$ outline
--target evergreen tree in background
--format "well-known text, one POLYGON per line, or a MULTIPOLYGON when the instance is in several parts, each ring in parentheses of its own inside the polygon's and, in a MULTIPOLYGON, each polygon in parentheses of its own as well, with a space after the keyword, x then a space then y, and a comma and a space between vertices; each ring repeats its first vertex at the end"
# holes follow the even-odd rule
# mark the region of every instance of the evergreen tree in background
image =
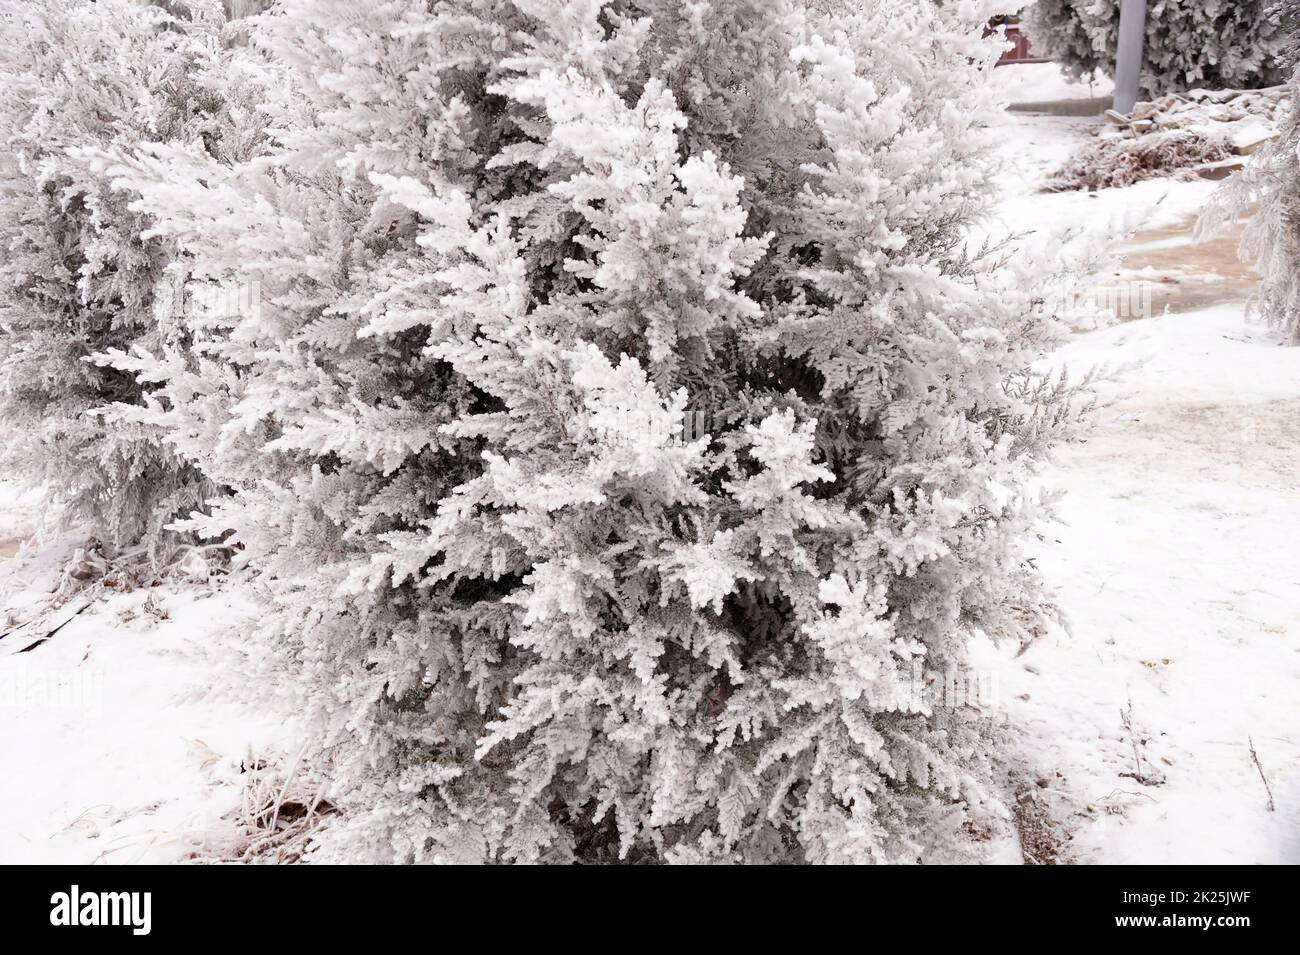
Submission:
POLYGON ((117 546, 161 539, 163 525, 203 500, 204 480, 145 429, 108 424, 96 412, 111 403, 142 406, 150 389, 123 371, 97 365, 88 358, 102 349, 179 348, 178 330, 160 320, 158 295, 174 255, 171 242, 146 236, 144 219, 75 153, 89 146, 131 148, 150 142, 202 142, 220 106, 219 94, 201 83, 204 70, 218 54, 223 17, 218 3, 173 3, 174 12, 121 0, 41 0, 15 6, 0 26, 0 126, 5 132, 0 164, 0 413, 6 425, 2 447, 7 472, 44 486, 69 520, 82 521, 117 546))
POLYGON ((317 858, 356 861, 916 861, 960 851, 962 824, 998 810, 988 785, 996 740, 973 701, 922 699, 919 675, 960 673, 973 635, 1028 639, 1046 613, 1034 573, 1019 551, 1040 515, 1027 481, 1072 418, 1069 389, 1029 371, 1058 332, 1010 266, 964 241, 992 197, 993 135, 984 80, 998 51, 980 32, 989 11, 971 3, 617 0, 452 0, 434 3, 285 0, 250 26, 251 44, 231 54, 229 100, 264 103, 265 142, 244 156, 219 158, 187 141, 116 144, 91 164, 184 256, 195 306, 183 314, 187 350, 101 348, 101 359, 156 390, 150 405, 122 403, 117 420, 150 431, 230 493, 187 523, 250 565, 273 612, 253 648, 256 686, 294 691, 321 734, 315 754, 345 815, 319 834, 317 858))
MULTIPOLYGON (((1282 29, 1277 0, 1149 0, 1146 13, 1141 90, 1149 96, 1197 88, 1257 88, 1281 81, 1282 29)), ((1121 0, 1037 0, 1025 9, 1025 29, 1036 55, 1049 57, 1075 78, 1099 72, 1110 76, 1115 67, 1121 0)))
POLYGON ((1253 261, 1263 280, 1254 307, 1270 326, 1282 332, 1290 344, 1300 345, 1300 107, 1300 15, 1289 0, 1274 4, 1273 11, 1282 16, 1289 45, 1283 59, 1290 76, 1291 109, 1277 137, 1260 148, 1242 171, 1232 176, 1216 194, 1197 227, 1207 235, 1249 215, 1242 242, 1243 260, 1253 261))

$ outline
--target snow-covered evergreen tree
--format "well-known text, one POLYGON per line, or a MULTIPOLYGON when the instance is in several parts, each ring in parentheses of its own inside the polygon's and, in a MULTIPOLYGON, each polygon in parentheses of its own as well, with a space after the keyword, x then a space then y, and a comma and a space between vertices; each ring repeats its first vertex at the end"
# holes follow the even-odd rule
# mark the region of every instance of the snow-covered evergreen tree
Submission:
MULTIPOLYGON (((1139 83, 1147 96, 1195 88, 1254 88, 1280 81, 1278 57, 1283 44, 1277 0, 1153 0, 1147 4, 1143 71, 1139 83)), ((1051 58, 1076 77, 1098 72, 1108 75, 1114 71, 1121 0, 1037 0, 1025 10, 1025 29, 1036 54, 1051 58)))
POLYGON ((918 698, 915 675, 960 670, 971 634, 1025 636, 1044 613, 1035 577, 1018 550, 1038 516, 1026 481, 1069 415, 1065 400, 1028 370, 1055 332, 995 256, 969 253, 963 236, 987 208, 994 160, 984 77, 998 51, 978 36, 988 11, 976 3, 615 0, 452 0, 434 5, 286 0, 259 22, 241 74, 263 84, 272 146, 233 164, 180 145, 106 151, 99 167, 188 257, 192 288, 257 288, 256 304, 194 309, 186 318, 192 356, 113 352, 113 361, 159 390, 154 407, 118 409, 134 425, 161 429, 178 452, 234 493, 191 522, 253 567, 275 611, 259 644, 265 674, 286 674, 317 723, 344 818, 319 835, 318 857, 418 861, 908 861, 953 849, 963 821, 989 812, 990 724, 977 707, 918 698))
POLYGON ((1274 9, 1289 7, 1285 23, 1289 44, 1284 60, 1290 73, 1291 109, 1278 137, 1261 147, 1243 170, 1230 178, 1215 196, 1197 227, 1205 234, 1217 231, 1245 215, 1251 215, 1242 239, 1242 258, 1254 261, 1263 278, 1254 306, 1268 324, 1282 332, 1290 343, 1300 345, 1300 10, 1281 2, 1274 9))
POLYGON ((161 526, 202 500, 203 482, 195 471, 160 444, 153 431, 103 422, 94 412, 111 403, 141 404, 147 391, 131 375, 88 361, 90 355, 108 348, 163 347, 169 332, 158 320, 157 293, 172 258, 172 243, 143 236, 145 220, 74 152, 78 149, 200 139, 219 104, 214 93, 197 82, 205 60, 216 56, 223 19, 219 4, 178 0, 172 12, 127 0, 37 0, 11 8, 0 29, 0 125, 4 141, 0 164, 0 417, 4 422, 5 473, 44 486, 70 519, 86 521, 119 546, 147 537, 156 544, 161 526))

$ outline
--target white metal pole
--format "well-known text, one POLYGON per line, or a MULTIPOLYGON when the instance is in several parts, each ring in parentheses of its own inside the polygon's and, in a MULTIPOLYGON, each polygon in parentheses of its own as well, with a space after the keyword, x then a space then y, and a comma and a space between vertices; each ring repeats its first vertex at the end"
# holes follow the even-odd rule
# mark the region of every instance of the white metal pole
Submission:
POLYGON ((1122 0, 1120 14, 1117 59, 1115 70, 1115 90, 1113 107, 1116 112, 1129 114, 1137 101, 1139 80, 1142 64, 1147 0, 1122 0))

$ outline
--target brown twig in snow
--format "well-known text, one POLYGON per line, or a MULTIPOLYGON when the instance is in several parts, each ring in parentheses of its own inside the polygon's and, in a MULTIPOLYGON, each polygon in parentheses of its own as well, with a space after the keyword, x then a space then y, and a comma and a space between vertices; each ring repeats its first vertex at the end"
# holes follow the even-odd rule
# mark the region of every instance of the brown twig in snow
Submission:
POLYGON ((1253 744, 1253 739, 1248 736, 1249 749, 1251 758, 1256 767, 1267 792, 1268 798, 1267 809, 1270 813, 1275 811, 1275 805, 1271 787, 1262 766, 1253 744))

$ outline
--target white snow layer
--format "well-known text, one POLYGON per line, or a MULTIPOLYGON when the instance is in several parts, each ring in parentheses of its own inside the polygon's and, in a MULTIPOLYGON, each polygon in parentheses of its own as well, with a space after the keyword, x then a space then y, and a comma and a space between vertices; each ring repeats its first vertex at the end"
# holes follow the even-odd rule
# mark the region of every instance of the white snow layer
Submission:
POLYGON ((1113 400, 1086 443, 1064 449, 1046 481, 1064 491, 1060 525, 1050 531, 1036 557, 1069 620, 1070 631, 1047 634, 1017 658, 990 655, 1006 718, 1023 733, 1017 744, 1029 778, 1047 780, 1052 814, 1075 834, 1068 852, 1073 861, 1115 863, 1300 863, 1300 744, 1295 733, 1300 684, 1300 575, 1297 571, 1296 529, 1300 526, 1300 350, 1278 346, 1270 335, 1244 327, 1239 306, 1130 323, 1080 337, 1056 357, 1069 365, 1140 363, 1105 391, 1113 400))
MULTIPOLYGON (((292 746, 292 724, 211 693, 219 669, 230 664, 223 640, 247 624, 254 610, 237 587, 180 578, 119 593, 95 584, 43 617, 73 549, 85 536, 71 534, 26 545, 10 558, 0 549, 0 648, 0 840, 0 863, 150 863, 182 861, 195 851, 228 838, 233 825, 222 818, 241 803, 244 759, 292 746), (67 622, 45 642, 36 643, 50 623, 67 622), (40 625, 23 628, 18 625, 33 619, 40 625), (95 595, 83 608, 83 595, 95 595)), ((34 513, 22 507, 27 499, 6 486, 0 492, 0 544, 32 534, 34 513)))

